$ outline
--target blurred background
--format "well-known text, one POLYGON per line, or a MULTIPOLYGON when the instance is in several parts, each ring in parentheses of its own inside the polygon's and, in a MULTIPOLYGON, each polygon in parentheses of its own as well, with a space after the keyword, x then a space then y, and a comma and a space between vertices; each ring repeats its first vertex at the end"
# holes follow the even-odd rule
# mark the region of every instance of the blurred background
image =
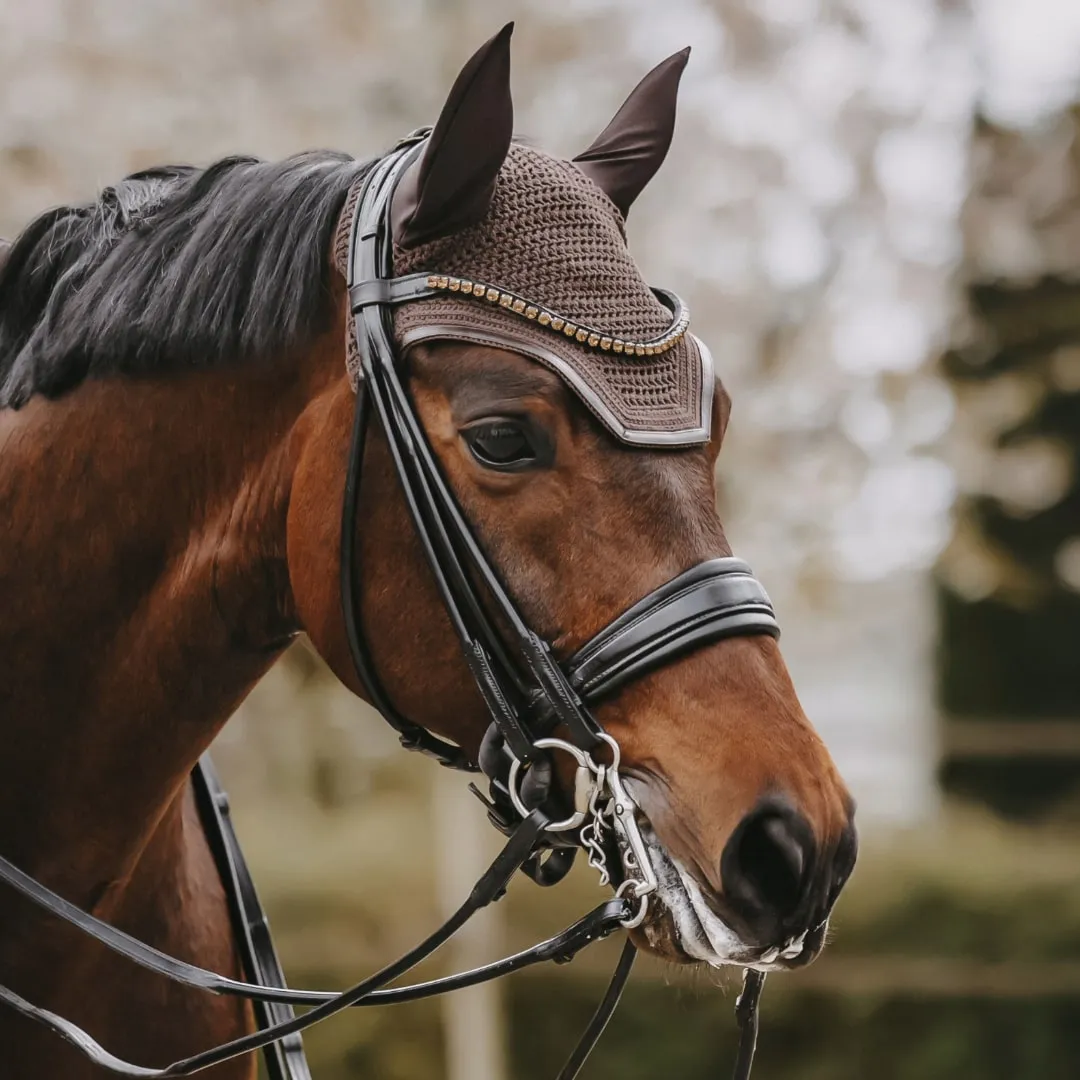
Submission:
MULTIPOLYGON (((9 236, 49 205, 92 198, 99 187, 150 164, 329 147, 367 157, 435 115, 459 66, 506 18, 515 17, 514 76, 518 130, 566 157, 586 146, 648 67, 689 42, 693 48, 670 160, 634 209, 630 241, 647 277, 685 295, 736 404, 720 468, 721 511, 736 551, 750 561, 776 601, 796 686, 860 800, 862 859, 834 918, 831 949, 808 971, 769 979, 757 1080, 1062 1078, 1080 1075, 1080 6, 1077 0, 22 0, 0 0, 0 233, 9 236)), ((381 721, 341 690, 301 641, 251 695, 215 746, 244 842, 294 985, 343 985, 408 947, 462 896, 498 841, 461 779, 402 752, 381 721)), ((357 1012, 316 1030, 307 1042, 317 1080, 529 1080, 553 1077, 598 997, 618 943, 605 943, 563 970, 536 970, 448 1002, 357 1012)), ((586 1077, 694 1079, 726 1075, 733 1051, 735 978, 642 963, 586 1077)), ((560 929, 597 899, 590 874, 548 892, 518 881, 506 902, 429 971, 480 961, 560 929)))

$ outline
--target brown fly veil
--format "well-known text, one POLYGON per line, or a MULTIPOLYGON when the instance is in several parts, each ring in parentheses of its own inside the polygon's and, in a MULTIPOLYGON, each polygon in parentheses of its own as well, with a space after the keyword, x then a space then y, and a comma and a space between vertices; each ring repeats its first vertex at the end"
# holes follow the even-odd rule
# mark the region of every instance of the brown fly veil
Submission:
MULTIPOLYGON (((687 330, 689 315, 678 299, 666 294, 663 302, 647 284, 626 245, 625 216, 633 200, 662 163, 673 135, 677 87, 689 50, 674 54, 645 77, 592 146, 571 163, 512 138, 513 112, 509 86, 509 26, 482 47, 461 72, 423 149, 403 177, 393 202, 395 275, 428 274, 437 294, 400 305, 394 312, 394 335, 401 349, 421 341, 459 340, 517 350, 555 371, 614 436, 627 443, 646 446, 690 445, 709 439, 714 374, 709 353, 687 330)), ((346 255, 347 244, 342 236, 338 256, 346 255)), ((351 198, 342 220, 349 221, 351 198)))

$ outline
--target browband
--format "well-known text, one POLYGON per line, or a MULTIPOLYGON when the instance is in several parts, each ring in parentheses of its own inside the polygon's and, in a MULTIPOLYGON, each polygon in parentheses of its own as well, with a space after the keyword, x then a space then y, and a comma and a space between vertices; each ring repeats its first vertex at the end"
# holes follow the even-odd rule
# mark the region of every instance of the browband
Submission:
POLYGON ((671 312, 672 322, 662 333, 648 340, 636 341, 601 331, 562 316, 511 291, 482 282, 451 276, 420 272, 388 279, 370 279, 350 288, 350 297, 354 314, 361 308, 376 304, 396 305, 416 300, 429 299, 443 292, 450 292, 483 300, 563 336, 570 337, 585 346, 626 356, 654 356, 670 350, 684 337, 690 322, 689 310, 678 295, 664 289, 652 288, 653 295, 671 312))

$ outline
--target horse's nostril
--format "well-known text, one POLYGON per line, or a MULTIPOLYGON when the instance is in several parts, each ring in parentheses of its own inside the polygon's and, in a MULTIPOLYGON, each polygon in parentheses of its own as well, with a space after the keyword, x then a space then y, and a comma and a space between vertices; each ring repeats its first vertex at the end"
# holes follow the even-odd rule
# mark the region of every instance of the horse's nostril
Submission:
POLYGON ((753 841, 758 850, 748 852, 747 856, 752 865, 756 858, 763 891, 777 899, 782 907, 794 906, 797 900, 805 862, 805 852, 782 818, 772 816, 763 820, 760 830, 761 838, 753 841))
POLYGON ((760 807, 747 817, 731 838, 722 856, 721 869, 724 891, 729 900, 746 909, 746 915, 784 920, 793 914, 803 898, 813 853, 813 841, 809 827, 802 817, 790 809, 773 805, 760 807))

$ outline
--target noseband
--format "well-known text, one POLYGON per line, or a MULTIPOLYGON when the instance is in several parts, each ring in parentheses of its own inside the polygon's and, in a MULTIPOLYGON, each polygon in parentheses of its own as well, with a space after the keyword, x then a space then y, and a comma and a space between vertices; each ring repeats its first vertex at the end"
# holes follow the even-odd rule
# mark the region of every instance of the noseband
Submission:
MULTIPOLYGON (((429 754, 448 767, 487 774, 488 796, 472 789, 487 804, 489 818, 509 839, 456 914, 404 957, 341 994, 285 989, 264 926, 253 948, 254 984, 231 980, 166 956, 75 907, 0 857, 0 878, 34 902, 141 965, 187 985, 265 1003, 260 1030, 162 1069, 146 1069, 113 1057, 81 1029, 0 985, 0 1000, 64 1037, 100 1066, 119 1075, 148 1078, 182 1076, 277 1042, 286 1050, 267 1060, 273 1080, 304 1080, 309 1076, 295 1035, 345 1007, 413 1000, 478 983, 544 960, 568 960, 591 941, 643 922, 658 885, 638 823, 637 808, 619 778, 619 745, 600 725, 591 710, 628 683, 703 645, 736 636, 780 634, 769 598, 746 564, 735 558, 711 559, 691 568, 637 601, 565 661, 556 659, 548 642, 531 630, 480 545, 446 483, 405 386, 391 321, 393 306, 436 296, 439 286, 424 274, 394 278, 390 206, 396 183, 428 134, 425 129, 406 139, 367 174, 352 218, 348 262, 350 304, 360 368, 341 529, 341 598, 352 661, 372 703, 398 732, 403 746, 429 754), (477 761, 399 712, 376 675, 357 604, 356 520, 365 448, 373 412, 380 424, 419 540, 470 670, 492 718, 477 761), (501 896, 518 868, 544 886, 565 877, 580 846, 588 850, 590 862, 617 894, 558 936, 521 953, 463 974, 406 987, 384 988, 449 939, 475 912, 501 896), (552 753, 569 753, 578 767, 572 803, 553 789, 552 753), (293 1017, 291 1005, 313 1006, 305 1015, 293 1017)), ((607 1024, 629 975, 636 949, 628 939, 606 994, 558 1080, 573 1080, 607 1024)), ((752 1064, 763 972, 747 969, 736 1011, 742 1033, 734 1078, 745 1080, 752 1064)), ((239 880, 240 904, 248 925, 262 916, 227 818, 219 821, 226 864, 239 880)), ((199 774, 220 819, 224 797, 204 770, 199 774)))

